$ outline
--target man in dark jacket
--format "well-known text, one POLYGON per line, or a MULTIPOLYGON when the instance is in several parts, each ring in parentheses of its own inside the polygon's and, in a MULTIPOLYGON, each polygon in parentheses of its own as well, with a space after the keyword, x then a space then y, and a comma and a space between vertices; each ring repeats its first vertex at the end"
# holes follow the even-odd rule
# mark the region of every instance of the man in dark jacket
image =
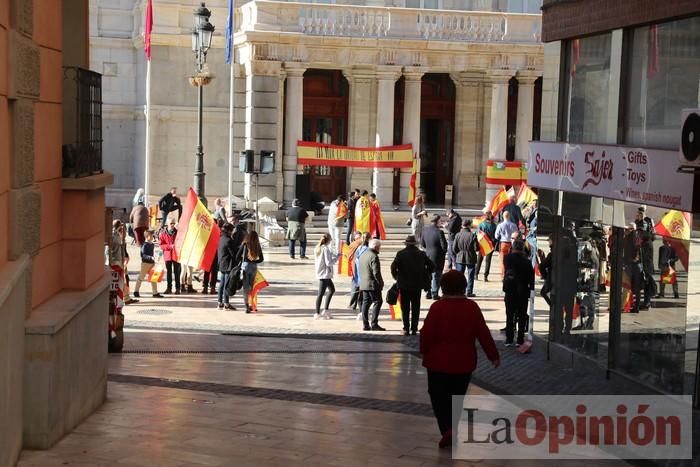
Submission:
POLYGON ((479 253, 475 273, 475 279, 478 279, 482 264, 485 258, 484 282, 488 282, 488 277, 490 270, 493 253, 494 250, 498 249, 496 242, 495 234, 497 226, 490 211, 485 212, 485 219, 477 226, 473 226, 484 234, 490 240, 494 247, 494 249, 486 255, 482 255, 480 250, 479 253))
POLYGON ((236 264, 237 260, 236 258, 238 249, 238 245, 236 245, 232 235, 234 228, 232 224, 228 223, 223 226, 217 250, 218 264, 221 275, 221 281, 217 296, 218 306, 219 310, 225 308, 231 310, 235 309, 229 302, 230 299, 227 286, 230 279, 231 272, 236 264))
POLYGON ((628 276, 630 281, 631 291, 634 298, 634 302, 630 312, 638 314, 640 309, 645 309, 649 306, 642 306, 641 293, 643 282, 643 278, 640 248, 635 224, 631 223, 627 228, 623 240, 623 261, 624 269, 628 276))
POLYGON ((435 269, 432 275, 431 289, 427 291, 426 298, 436 300, 440 297, 438 293, 440 281, 444 267, 445 257, 447 250, 447 242, 444 233, 439 227, 440 215, 434 215, 431 219, 430 225, 424 228, 422 234, 421 245, 425 250, 428 257, 435 265, 435 269))
POLYGON ((356 200, 360 198, 360 190, 356 188, 353 192, 349 192, 347 204, 348 211, 346 223, 347 226, 346 241, 347 246, 351 243, 352 235, 354 231, 355 211, 356 200))
POLYGON ((434 269, 434 265, 423 251, 417 248, 416 236, 408 235, 405 241, 406 247, 398 252, 391 266, 391 274, 398 283, 403 323, 403 334, 408 335, 410 330, 411 334, 416 335, 420 316, 420 293, 434 269))
POLYGON ((455 209, 449 208, 446 214, 448 218, 447 233, 447 242, 448 246, 447 250, 448 265, 448 269, 453 269, 455 262, 455 255, 454 246, 455 238, 460 231, 462 226, 462 219, 460 215, 453 210, 455 209))
POLYGON ((381 245, 381 241, 377 239, 372 239, 369 243, 369 248, 360 256, 359 261, 360 290, 362 294, 362 303, 361 307, 363 323, 363 330, 384 331, 385 329, 378 324, 378 317, 382 302, 382 290, 384 286, 379 259, 379 253, 381 245), (369 310, 371 303, 373 306, 373 313, 370 327, 369 310))
POLYGON ((471 230, 471 225, 472 221, 469 219, 465 219, 462 224, 462 229, 457 235, 454 244, 454 248, 457 271, 464 273, 466 272, 467 284, 467 296, 472 297, 476 296, 473 292, 475 272, 475 268, 477 260, 477 242, 476 235, 471 230))
POLYGON ((516 226, 527 225, 522 212, 521 208, 517 205, 515 195, 510 193, 509 198, 509 204, 503 208, 502 213, 508 212, 510 215, 510 221, 514 223, 516 226))
POLYGON ((176 210, 178 211, 178 219, 182 216, 182 205, 180 199, 177 195, 177 191, 176 187, 172 187, 169 192, 160 199, 158 203, 159 210, 161 211, 161 228, 164 228, 169 213, 176 210))
POLYGON ((534 272, 531 262, 524 251, 524 241, 517 240, 513 243, 511 253, 507 254, 504 260, 505 271, 503 285, 503 290, 505 294, 506 318, 506 346, 514 346, 515 329, 517 323, 517 346, 523 344, 525 331, 528 319, 527 310, 530 291, 534 289, 534 272))
POLYGON ((679 293, 677 280, 675 274, 672 270, 675 270, 675 263, 679 260, 676 252, 667 238, 663 238, 663 245, 659 247, 658 254, 658 265, 661 272, 660 291, 657 298, 663 298, 664 296, 666 283, 671 282, 674 298, 679 299, 679 293))

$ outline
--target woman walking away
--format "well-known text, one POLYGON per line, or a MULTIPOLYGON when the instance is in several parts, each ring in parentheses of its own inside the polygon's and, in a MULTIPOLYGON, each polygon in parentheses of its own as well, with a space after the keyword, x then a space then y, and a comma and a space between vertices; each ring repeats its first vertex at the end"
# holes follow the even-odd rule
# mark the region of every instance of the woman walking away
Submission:
POLYGON ((236 257, 237 251, 235 243, 231 236, 233 229, 233 225, 228 223, 223 226, 217 250, 218 268, 221 274, 221 280, 218 292, 217 300, 219 309, 225 308, 229 310, 236 310, 229 302, 228 284, 231 273, 236 263, 236 257))
POLYGON ((339 257, 333 251, 331 247, 332 238, 330 234, 324 233, 314 251, 315 255, 315 262, 316 276, 319 281, 319 287, 316 301, 316 305, 314 318, 318 319, 322 318, 327 319, 333 319, 329 307, 331 299, 335 292, 335 287, 333 281, 334 265, 339 257), (321 304, 324 294, 326 297, 323 312, 320 311, 321 304))
POLYGON ((463 273, 452 270, 442 276, 440 285, 443 291, 442 299, 432 304, 420 333, 420 351, 423 355, 423 366, 427 368, 428 380, 428 389, 433 409, 442 437, 439 443, 440 449, 452 446, 453 433, 457 430, 462 404, 459 404, 456 413, 452 414, 452 397, 456 395, 463 398, 466 394, 472 373, 476 367, 477 357, 475 343, 477 339, 493 366, 497 368, 500 364, 500 358, 495 344, 477 303, 465 297, 467 281, 463 273), (454 427, 451 420, 455 420, 454 427))
POLYGON ((249 301, 249 295, 253 287, 258 268, 258 264, 264 261, 262 250, 257 232, 251 231, 246 236, 241 246, 241 254, 242 262, 241 266, 245 308, 247 313, 251 313, 251 307, 249 301))

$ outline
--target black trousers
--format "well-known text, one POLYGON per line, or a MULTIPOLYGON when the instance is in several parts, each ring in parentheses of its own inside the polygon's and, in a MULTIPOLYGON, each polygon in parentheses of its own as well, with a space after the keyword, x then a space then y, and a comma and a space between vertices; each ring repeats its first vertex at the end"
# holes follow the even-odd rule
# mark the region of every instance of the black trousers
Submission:
POLYGON ((527 313, 528 303, 528 299, 527 295, 506 293, 505 297, 506 315, 506 342, 510 343, 514 342, 516 327, 517 325, 517 344, 522 344, 524 341, 524 334, 526 330, 528 317, 527 313))
POLYGON ((172 291, 173 274, 174 274, 175 290, 179 290, 180 286, 181 266, 179 262, 173 261, 166 261, 166 276, 167 290, 172 291))
POLYGON ((487 278, 489 274, 490 270, 493 251, 484 257, 479 251, 476 267, 475 274, 477 277, 481 269, 482 263, 485 257, 485 266, 484 277, 487 278))
POLYGON ((403 330, 417 332, 420 315, 421 289, 416 290, 400 289, 402 318, 403 322, 403 330))
POLYGON ((632 311, 639 311, 642 301, 641 294, 643 283, 642 269, 640 263, 628 263, 625 265, 625 269, 628 275, 629 276, 632 294, 634 295, 634 303, 632 311))
POLYGON ((381 294, 381 291, 373 290, 362 290, 362 299, 361 308, 364 327, 370 327, 369 309, 372 304, 373 308, 373 311, 371 319, 371 326, 378 326, 378 320, 379 312, 383 302, 381 294))
POLYGON ((359 286, 354 286, 349 305, 354 310, 358 307, 360 307, 360 311, 361 309, 362 295, 360 289, 359 291, 359 286))
POLYGON ((455 429, 458 424, 458 420, 462 412, 463 400, 468 388, 471 376, 471 373, 459 374, 453 374, 434 371, 427 369, 428 381, 428 390, 430 397, 432 406, 439 428, 441 434, 444 434, 448 429, 453 429, 453 420, 455 420, 455 429), (454 404, 454 412, 453 409, 453 396, 461 396, 460 401, 454 404))
POLYGON ((324 295, 326 296, 324 310, 328 310, 330 303, 331 299, 335 292, 335 287, 332 279, 319 279, 319 285, 318 292, 316 300, 316 314, 320 313, 320 308, 322 300, 324 295))
POLYGON ((216 286, 218 273, 218 261, 215 259, 210 270, 204 272, 203 283, 203 288, 205 289, 208 287, 213 290, 216 286))
POLYGON ((352 237, 354 226, 354 217, 352 218, 348 217, 346 221, 347 230, 346 235, 346 244, 349 245, 352 241, 352 237))

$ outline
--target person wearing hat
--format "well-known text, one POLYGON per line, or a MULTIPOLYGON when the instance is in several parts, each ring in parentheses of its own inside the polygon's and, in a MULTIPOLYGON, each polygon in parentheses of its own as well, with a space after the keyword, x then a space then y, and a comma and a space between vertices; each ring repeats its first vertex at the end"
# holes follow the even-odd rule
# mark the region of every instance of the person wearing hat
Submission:
POLYGON ((447 232, 448 232, 447 238, 448 248, 447 257, 448 265, 448 269, 456 268, 454 245, 455 239, 462 227, 462 217, 452 208, 447 210, 446 214, 448 218, 447 232))
POLYGON ((290 258, 295 259, 295 246, 297 239, 300 243, 300 259, 308 259, 305 254, 306 252, 307 240, 305 228, 305 222, 308 217, 308 214, 301 206, 300 200, 295 198, 292 203, 292 207, 288 210, 286 215, 288 223, 286 238, 289 242, 289 252, 290 258))
POLYGON ((434 270, 434 265, 424 252, 418 248, 415 236, 409 234, 405 241, 405 247, 397 253, 391 265, 391 275, 398 283, 403 324, 403 335, 416 335, 420 316, 420 301, 421 290, 426 287, 434 270))
POLYGON ((471 229, 472 219, 465 219, 462 223, 461 231, 457 235, 454 242, 455 262, 457 271, 465 273, 467 280, 467 296, 472 297, 476 296, 473 292, 475 271, 475 267, 477 260, 477 239, 475 234, 471 229))
POLYGON ((426 298, 437 300, 439 297, 439 286, 445 262, 445 257, 447 250, 447 243, 444 232, 439 227, 440 216, 436 214, 431 218, 430 224, 424 229, 421 241, 421 245, 424 249, 428 257, 434 264, 435 268, 432 274, 432 281, 430 289, 427 291, 426 298))

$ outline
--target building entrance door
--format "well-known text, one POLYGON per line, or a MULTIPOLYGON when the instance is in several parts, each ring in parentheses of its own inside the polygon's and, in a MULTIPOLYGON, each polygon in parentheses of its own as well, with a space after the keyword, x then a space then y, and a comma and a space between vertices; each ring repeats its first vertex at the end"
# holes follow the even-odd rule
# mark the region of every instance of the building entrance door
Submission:
MULTIPOLYGON (((348 94, 348 85, 340 70, 328 70, 310 69, 304 75, 303 129, 302 140, 328 144, 347 145, 348 94)), ((347 171, 345 167, 315 166, 304 166, 304 173, 309 175, 310 191, 318 194, 323 201, 327 203, 335 199, 339 194, 343 194, 347 191, 346 182, 346 175, 347 171)))

